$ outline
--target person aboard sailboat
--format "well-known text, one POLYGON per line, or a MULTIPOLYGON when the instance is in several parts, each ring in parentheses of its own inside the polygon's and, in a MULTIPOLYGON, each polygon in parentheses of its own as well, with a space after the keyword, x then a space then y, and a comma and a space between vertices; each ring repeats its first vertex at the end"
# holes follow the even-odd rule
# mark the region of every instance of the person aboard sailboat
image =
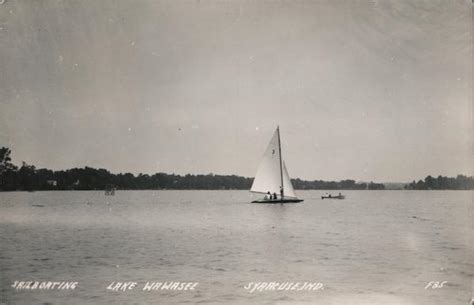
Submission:
POLYGON ((265 200, 271 200, 272 198, 272 196, 269 190, 266 195, 264 197, 265 200))

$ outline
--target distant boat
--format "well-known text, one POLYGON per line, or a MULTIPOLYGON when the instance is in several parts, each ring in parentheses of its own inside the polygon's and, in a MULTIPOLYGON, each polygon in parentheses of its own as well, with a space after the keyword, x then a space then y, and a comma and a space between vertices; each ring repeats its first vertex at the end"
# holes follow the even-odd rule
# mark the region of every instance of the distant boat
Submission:
POLYGON ((334 196, 330 194, 321 196, 321 199, 345 199, 345 196, 340 193, 338 195, 334 196))
POLYGON ((298 199, 295 193, 284 162, 282 159, 279 127, 278 126, 264 154, 259 166, 250 191, 256 193, 266 194, 265 198, 252 201, 252 203, 291 203, 302 202, 304 199, 298 199))

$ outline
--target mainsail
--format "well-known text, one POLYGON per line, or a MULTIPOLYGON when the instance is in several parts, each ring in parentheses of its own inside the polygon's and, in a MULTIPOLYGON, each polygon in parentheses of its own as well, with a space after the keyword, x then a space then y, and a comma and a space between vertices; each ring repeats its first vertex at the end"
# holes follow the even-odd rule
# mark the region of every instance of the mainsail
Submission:
POLYGON ((281 187, 283 183, 284 197, 291 197, 296 198, 292 184, 285 165, 281 159, 281 146, 279 134, 279 129, 277 128, 263 156, 259 166, 250 191, 258 193, 265 193, 270 192, 271 194, 276 193, 280 195, 281 187))

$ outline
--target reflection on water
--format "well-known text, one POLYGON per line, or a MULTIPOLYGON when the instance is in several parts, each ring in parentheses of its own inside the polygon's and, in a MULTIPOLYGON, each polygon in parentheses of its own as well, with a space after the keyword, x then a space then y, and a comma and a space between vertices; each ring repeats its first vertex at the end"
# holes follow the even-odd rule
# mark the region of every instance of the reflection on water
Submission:
POLYGON ((322 191, 299 191, 305 202, 301 204, 279 205, 249 204, 251 195, 245 191, 118 191, 115 196, 104 196, 102 192, 70 192, 0 193, 1 272, 0 283, 2 302, 9 304, 88 304, 158 304, 199 303, 224 304, 272 303, 287 304, 466 304, 471 296, 471 279, 474 273, 472 258, 470 207, 472 192, 454 191, 346 191, 347 199, 338 201, 320 200, 322 191), (118 281, 135 281, 140 289, 146 282, 175 281, 200 282, 196 290, 183 292, 161 291, 144 292, 137 289, 125 292, 111 292, 106 289, 109 284, 118 281), (242 287, 249 283, 262 281, 285 282, 322 282, 325 289, 317 291, 272 291, 250 293, 242 287), (79 288, 69 291, 16 291, 9 286, 17 280, 58 281, 78 281, 79 288), (448 281, 442 289, 424 289, 430 281, 448 281))

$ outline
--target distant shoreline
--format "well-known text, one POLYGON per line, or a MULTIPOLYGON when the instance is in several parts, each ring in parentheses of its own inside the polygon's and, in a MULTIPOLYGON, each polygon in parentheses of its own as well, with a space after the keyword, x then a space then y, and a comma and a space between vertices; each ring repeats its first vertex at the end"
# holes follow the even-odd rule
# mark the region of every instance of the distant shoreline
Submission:
MULTIPOLYGON (((104 190, 108 189, 127 190, 250 190, 254 178, 233 175, 195 174, 178 175, 174 174, 158 173, 152 175, 125 173, 114 174, 105 169, 88 167, 54 171, 46 168, 38 169, 34 166, 23 162, 21 167, 12 164, 10 156, 11 150, 3 146, 0 150, 0 191, 40 191, 63 190, 104 190)), ((320 190, 331 191, 354 190, 399 190, 403 189, 412 190, 474 190, 474 178, 458 174, 456 178, 440 176, 436 178, 428 176, 423 180, 414 181, 410 183, 392 183, 357 182, 351 179, 336 181, 290 179, 295 190, 320 190)))

